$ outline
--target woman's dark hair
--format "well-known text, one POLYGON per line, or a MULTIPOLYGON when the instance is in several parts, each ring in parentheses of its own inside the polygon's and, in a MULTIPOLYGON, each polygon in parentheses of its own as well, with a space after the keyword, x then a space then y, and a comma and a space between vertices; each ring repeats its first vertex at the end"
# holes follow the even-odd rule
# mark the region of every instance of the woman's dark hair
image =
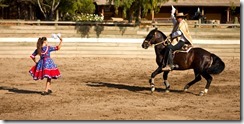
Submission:
POLYGON ((41 55, 43 42, 47 40, 47 38, 46 37, 42 37, 38 39, 37 44, 37 51, 38 55, 42 56, 41 55))

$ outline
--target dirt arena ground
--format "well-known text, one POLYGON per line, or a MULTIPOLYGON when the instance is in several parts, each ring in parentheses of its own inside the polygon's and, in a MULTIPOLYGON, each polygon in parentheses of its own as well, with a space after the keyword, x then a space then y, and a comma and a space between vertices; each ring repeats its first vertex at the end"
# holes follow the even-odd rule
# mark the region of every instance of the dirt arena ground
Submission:
POLYGON ((52 87, 54 94, 47 96, 40 95, 40 92, 44 90, 45 80, 34 81, 28 72, 33 63, 31 59, 27 58, 23 59, 9 58, 0 58, 0 119, 3 120, 240 120, 240 59, 224 59, 226 66, 225 70, 219 75, 213 75, 214 79, 210 87, 208 94, 203 96, 198 96, 199 91, 204 90, 206 82, 203 78, 200 82, 192 86, 186 94, 182 92, 184 86, 194 78, 192 70, 182 71, 172 71, 169 76, 169 81, 171 85, 171 93, 164 93, 165 88, 162 84, 162 74, 158 75, 155 80, 156 86, 156 91, 151 95, 148 80, 150 75, 157 67, 154 59, 130 58, 106 58, 87 57, 83 58, 53 58, 63 76, 57 80, 52 80, 52 87))

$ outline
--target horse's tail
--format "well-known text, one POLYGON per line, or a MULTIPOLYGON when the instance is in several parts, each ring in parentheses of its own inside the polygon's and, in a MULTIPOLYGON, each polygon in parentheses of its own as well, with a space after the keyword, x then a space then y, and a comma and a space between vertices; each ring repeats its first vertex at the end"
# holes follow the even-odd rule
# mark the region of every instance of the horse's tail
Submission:
POLYGON ((207 72, 210 74, 218 74, 222 72, 225 68, 225 64, 219 57, 214 54, 211 54, 212 62, 211 66, 207 69, 207 72))

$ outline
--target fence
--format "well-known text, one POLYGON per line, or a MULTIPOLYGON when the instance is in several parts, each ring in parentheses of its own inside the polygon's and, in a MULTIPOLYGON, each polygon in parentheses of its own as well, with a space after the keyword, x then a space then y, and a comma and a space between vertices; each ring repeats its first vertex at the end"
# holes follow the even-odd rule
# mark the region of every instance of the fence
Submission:
MULTIPOLYGON (((94 25, 111 26, 146 26, 144 25, 153 26, 172 26, 172 23, 170 23, 169 19, 161 18, 159 18, 155 20, 157 21, 151 22, 153 21, 143 21, 139 24, 135 23, 136 22, 130 23, 128 23, 128 21, 119 19, 121 20, 117 21, 119 20, 111 21, 93 22, 83 22, 65 21, 39 21, 41 20, 34 21, 16 20, 0 20, 0 24, 5 24, 22 25, 56 25, 54 26, 63 25, 94 25), (163 22, 160 21, 163 20, 163 22)), ((191 22, 195 22, 193 23, 189 23, 189 26, 197 28, 197 27, 201 28, 202 27, 214 27, 212 28, 219 27, 239 27, 240 29, 240 24, 224 24, 216 23, 202 24, 197 22, 199 21, 189 20, 187 21, 191 22)))
MULTIPOLYGON (((67 38, 70 37, 76 37, 80 39, 80 34, 78 34, 75 28, 75 25, 101 25, 108 26, 103 28, 107 31, 101 32, 107 39, 108 35, 113 41, 118 41, 118 36, 121 36, 121 31, 124 38, 128 38, 131 36, 135 36, 143 38, 147 35, 149 30, 143 30, 137 27, 135 23, 119 22, 75 22, 53 21, 34 21, 12 20, 0 20, 1 28, 1 32, 0 37, 22 37, 26 40, 26 37, 36 37, 40 35, 44 36, 48 35, 48 36, 52 33, 60 33, 67 38), (117 26, 122 26, 127 28, 116 27, 117 26), (34 26, 26 26, 28 25, 36 25, 34 26), (127 26, 132 27, 128 29, 127 26), (125 30, 126 28, 126 32, 122 32, 125 30)), ((147 50, 141 49, 141 43, 124 42, 128 40, 124 39, 123 38, 123 42, 94 42, 64 42, 63 45, 62 50, 54 53, 53 56, 56 57, 124 57, 129 58, 127 57, 136 58, 134 57, 143 58, 155 58, 155 53, 152 47, 147 50)), ((29 57, 36 45, 36 39, 32 42, 16 42, 16 38, 14 42, 8 42, 0 41, 0 58, 24 58, 29 57)), ((194 47, 201 47, 206 49, 212 52, 221 57, 230 58, 240 58, 240 44, 211 44, 217 41, 213 41, 208 44, 198 44, 194 47)), ((235 36, 232 38, 236 40, 240 39, 240 29, 231 30, 214 28, 211 32, 211 29, 198 28, 194 28, 191 32, 195 38, 200 36, 200 39, 207 37, 213 39, 213 37, 219 39, 224 37, 225 41, 228 37, 235 36)), ((154 23, 146 22, 150 25, 156 24, 154 25, 172 26, 172 23, 154 23)), ((171 28, 164 28, 164 32, 170 33, 171 28)), ((236 24, 223 24, 226 26, 239 26, 236 24)), ((200 27, 205 26, 215 26, 212 24, 205 25, 200 25, 200 27)), ((191 26, 199 26, 193 23, 190 23, 191 26)), ((57 46, 57 42, 53 42, 52 44, 57 46)), ((96 32, 92 33, 96 36, 96 32)))
POLYGON ((95 25, 112 26, 136 26, 136 23, 129 23, 125 21, 110 21, 94 22, 83 22, 67 21, 39 21, 41 20, 33 21, 17 20, 0 20, 0 24, 5 25, 11 24, 14 25, 39 25, 37 26, 44 25, 56 25, 54 26, 63 25, 95 25))
MULTIPOLYGON (((134 43, 112 42, 65 42, 64 40, 61 50, 53 53, 52 54, 53 57, 109 57, 132 58, 155 58, 155 54, 153 46, 146 50, 141 47, 141 43, 134 43)), ((28 58, 33 52, 36 46, 36 42, 0 42, 0 58, 28 58)), ((222 58, 226 58, 231 59, 240 58, 240 44, 196 44, 193 46, 197 47, 201 47, 221 57, 222 58)), ((53 46, 58 45, 58 42, 50 42, 49 44, 53 46)))
MULTIPOLYGON (((112 21, 104 22, 76 22, 54 21, 34 21, 12 20, 0 20, 0 31, 1 29, 0 37, 17 37, 21 38, 28 37, 50 36, 50 34, 55 33, 62 33, 62 36, 72 38, 72 37, 79 38, 138 38, 144 38, 148 34, 150 30, 154 29, 155 26, 158 26, 158 29, 165 33, 165 35, 169 35, 172 30, 172 23, 151 23, 151 21, 143 21, 140 26, 135 26, 135 23, 119 22, 110 22, 112 21)), ((194 23, 197 21, 188 20, 189 28, 193 39, 240 39, 240 28, 211 28, 215 25, 210 24, 204 25, 200 25, 201 28, 196 28, 197 25, 194 23), (210 28, 207 26, 211 25, 210 28)), ((230 25, 237 26, 233 24, 223 25, 228 26, 230 25)))

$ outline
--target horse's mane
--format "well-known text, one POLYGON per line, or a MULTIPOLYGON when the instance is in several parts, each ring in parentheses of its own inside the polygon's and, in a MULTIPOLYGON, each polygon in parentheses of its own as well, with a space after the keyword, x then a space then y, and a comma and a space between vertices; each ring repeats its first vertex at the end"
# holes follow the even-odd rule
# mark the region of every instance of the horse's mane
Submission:
POLYGON ((162 34, 163 38, 166 39, 167 38, 165 34, 159 30, 157 30, 158 32, 162 34))

